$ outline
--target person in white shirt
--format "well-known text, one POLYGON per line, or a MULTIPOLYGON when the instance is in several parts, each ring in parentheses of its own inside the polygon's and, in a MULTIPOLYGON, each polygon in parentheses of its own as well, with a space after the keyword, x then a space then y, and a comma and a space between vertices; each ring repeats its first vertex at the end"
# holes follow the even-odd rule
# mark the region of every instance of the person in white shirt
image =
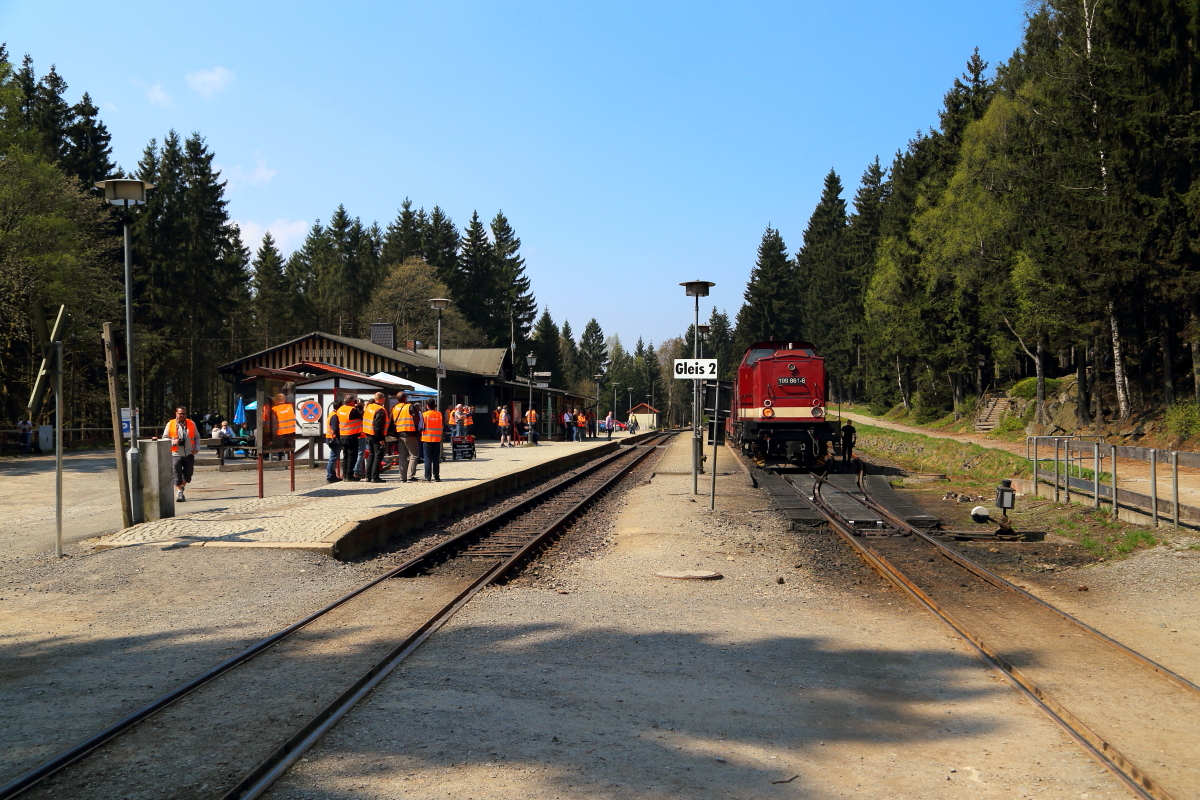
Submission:
POLYGON ((197 428, 194 422, 187 418, 187 409, 181 406, 176 408, 175 418, 169 421, 164 429, 162 436, 171 441, 173 468, 178 494, 176 498, 177 503, 187 501, 184 493, 185 487, 192 479, 194 468, 194 458, 198 451, 199 439, 197 428))

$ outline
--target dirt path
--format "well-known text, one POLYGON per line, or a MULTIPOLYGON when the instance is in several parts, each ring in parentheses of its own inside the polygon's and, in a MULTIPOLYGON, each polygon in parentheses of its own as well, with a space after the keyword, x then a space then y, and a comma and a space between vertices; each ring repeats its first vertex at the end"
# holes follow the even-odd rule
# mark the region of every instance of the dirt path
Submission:
MULTIPOLYGON (((842 411, 841 415, 857 423, 891 430, 971 443, 982 447, 1009 452, 1022 458, 1026 457, 1025 442, 1010 442, 994 439, 981 434, 937 431, 903 424, 850 412, 842 411)), ((1118 487, 1143 494, 1150 495, 1150 468, 1148 462, 1124 458, 1117 458, 1118 487)), ((1180 466, 1178 471, 1179 499, 1181 504, 1200 507, 1200 471, 1180 466)), ((1169 500, 1172 495, 1171 471, 1169 463, 1159 463, 1156 476, 1159 498, 1169 500)), ((1053 448, 1041 446, 1038 453, 1039 460, 1053 457, 1053 448)), ((1109 470, 1109 459, 1103 458, 1103 448, 1101 471, 1109 470)), ((1092 468, 1092 459, 1086 458, 1083 467, 1092 468)), ((1166 524, 1171 524, 1168 517, 1166 524)))

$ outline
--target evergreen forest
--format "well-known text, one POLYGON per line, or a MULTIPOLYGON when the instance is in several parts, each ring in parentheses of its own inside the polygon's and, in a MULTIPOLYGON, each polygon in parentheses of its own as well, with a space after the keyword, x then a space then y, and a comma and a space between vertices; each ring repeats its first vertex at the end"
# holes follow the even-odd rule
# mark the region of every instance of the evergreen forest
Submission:
POLYGON ((814 342, 828 362, 831 400, 869 402, 881 411, 901 404, 923 421, 973 411, 976 398, 1036 375, 1040 401, 1048 378, 1077 377, 1079 425, 1114 422, 1200 399, 1200 77, 1196 68, 1200 6, 1175 0, 1142 0, 1130 3, 1048 0, 1028 12, 1019 49, 992 70, 975 51, 946 93, 936 126, 915 135, 888 163, 869 162, 848 202, 841 176, 831 170, 824 179, 820 199, 791 254, 779 230, 766 227, 736 321, 737 346, 761 339, 802 339, 814 342))

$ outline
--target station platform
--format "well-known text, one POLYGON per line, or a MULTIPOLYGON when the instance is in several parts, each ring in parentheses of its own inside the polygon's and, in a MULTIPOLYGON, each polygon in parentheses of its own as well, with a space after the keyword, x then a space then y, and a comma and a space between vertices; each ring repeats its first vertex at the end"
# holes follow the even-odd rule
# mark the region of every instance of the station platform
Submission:
MULTIPOLYGON (((470 460, 448 460, 441 462, 441 482, 402 482, 394 471, 385 472, 384 483, 339 482, 297 492, 235 501, 231 504, 137 525, 100 538, 97 549, 155 543, 160 545, 294 549, 318 552, 341 559, 353 558, 383 546, 390 537, 483 502, 496 495, 525 488, 594 457, 597 450, 617 448, 626 437, 622 435, 579 443, 544 442, 537 447, 521 446, 505 449, 492 442, 477 442, 477 457, 470 460)), ((418 466, 418 477, 423 477, 423 466, 418 466)))

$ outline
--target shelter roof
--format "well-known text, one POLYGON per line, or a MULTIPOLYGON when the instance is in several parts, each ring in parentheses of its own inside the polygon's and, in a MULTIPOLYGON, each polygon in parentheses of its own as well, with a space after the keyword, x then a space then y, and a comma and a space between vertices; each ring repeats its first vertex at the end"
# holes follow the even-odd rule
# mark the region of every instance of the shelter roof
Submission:
MULTIPOLYGON (((442 360, 448 367, 457 366, 460 370, 492 378, 500 377, 507 356, 509 352, 508 348, 460 348, 452 349, 442 348, 442 360)), ((424 348, 416 352, 432 359, 436 366, 437 348, 424 348)))
MULTIPOLYGON (((418 368, 435 369, 437 364, 436 355, 431 357, 423 352, 390 348, 376 344, 367 339, 351 338, 319 331, 313 331, 260 351, 240 357, 236 360, 218 367, 219 372, 234 371, 239 364, 288 347, 309 339, 323 339, 412 366, 418 368)), ((457 362, 450 362, 448 368, 459 372, 468 371, 459 366, 457 362)))
POLYGON ((657 414, 661 412, 646 403, 641 403, 632 408, 628 413, 633 414, 646 414, 648 413, 657 414))

